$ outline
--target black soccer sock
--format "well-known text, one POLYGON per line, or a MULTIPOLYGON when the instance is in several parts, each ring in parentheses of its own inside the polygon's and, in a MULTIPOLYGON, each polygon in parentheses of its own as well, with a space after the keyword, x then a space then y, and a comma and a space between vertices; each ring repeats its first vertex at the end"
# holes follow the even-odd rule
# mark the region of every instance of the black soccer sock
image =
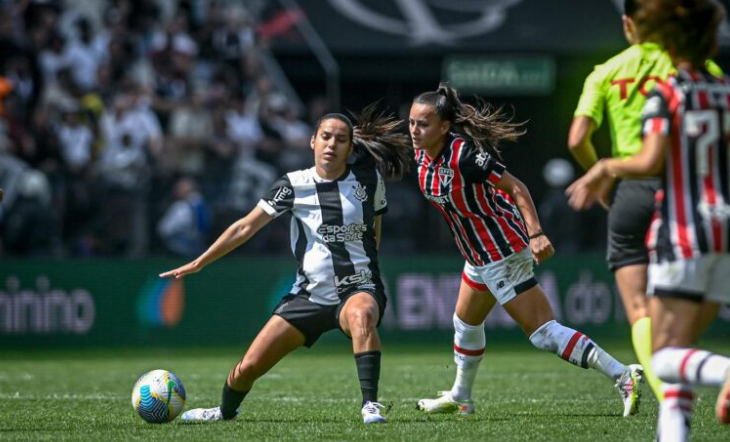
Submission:
POLYGON ((240 405, 250 390, 244 391, 242 392, 231 389, 226 382, 223 389, 220 409, 224 420, 233 419, 237 414, 237 410, 240 405))
POLYGON ((355 359, 357 367, 359 381, 363 397, 363 405, 368 401, 377 402, 377 397, 381 363, 381 351, 370 351, 361 353, 355 354, 355 359))

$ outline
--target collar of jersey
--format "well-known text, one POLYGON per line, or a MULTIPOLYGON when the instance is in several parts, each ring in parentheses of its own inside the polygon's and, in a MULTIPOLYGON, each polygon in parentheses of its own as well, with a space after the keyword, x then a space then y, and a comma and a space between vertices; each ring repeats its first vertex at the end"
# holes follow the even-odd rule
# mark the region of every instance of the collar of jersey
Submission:
POLYGON ((454 135, 451 133, 449 133, 446 138, 444 145, 440 152, 429 162, 428 167, 435 167, 441 158, 443 158, 446 152, 450 151, 450 147, 453 141, 454 135))
POLYGON ((342 175, 335 179, 330 180, 328 179, 323 178, 319 176, 316 170, 316 167, 313 168, 313 173, 314 181, 320 183, 328 183, 341 181, 345 179, 349 174, 351 170, 351 168, 349 164, 347 164, 345 170, 342 175))
POLYGON ((646 42, 642 42, 637 45, 641 47, 642 51, 649 52, 658 51, 662 51, 662 47, 657 43, 648 41, 646 42))

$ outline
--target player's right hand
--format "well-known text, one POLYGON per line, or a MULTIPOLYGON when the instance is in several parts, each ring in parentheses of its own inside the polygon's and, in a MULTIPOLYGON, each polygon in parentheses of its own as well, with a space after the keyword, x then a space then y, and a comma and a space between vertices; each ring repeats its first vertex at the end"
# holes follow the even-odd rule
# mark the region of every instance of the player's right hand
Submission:
POLYGON ((192 274, 199 272, 203 268, 198 265, 196 261, 193 261, 175 269, 165 272, 159 274, 160 277, 164 278, 173 277, 176 279, 182 278, 187 275, 192 274))
POLYGON ((545 235, 541 235, 531 239, 530 242, 530 247, 535 263, 539 265, 547 260, 554 255, 555 251, 549 239, 545 235))

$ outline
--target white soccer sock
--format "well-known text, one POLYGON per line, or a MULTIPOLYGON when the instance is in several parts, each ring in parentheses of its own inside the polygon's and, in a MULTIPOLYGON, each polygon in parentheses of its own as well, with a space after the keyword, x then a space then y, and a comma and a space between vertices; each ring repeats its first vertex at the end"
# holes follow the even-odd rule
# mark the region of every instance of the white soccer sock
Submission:
POLYGON ((588 358, 588 365, 592 368, 602 373, 614 381, 617 381, 628 368, 616 360, 607 352, 594 343, 594 348, 588 358))
POLYGON ((453 320, 455 329, 454 340, 454 359, 456 364, 457 370, 455 381, 451 391, 454 398, 458 400, 463 400, 470 399, 472 394, 472 388, 475 381, 479 365, 483 357, 486 341, 483 323, 479 325, 473 326, 465 323, 454 313, 453 320))
POLYGON ((539 327, 529 338, 535 347, 544 350, 553 352, 566 361, 583 368, 594 368, 615 381, 624 373, 627 368, 618 362, 609 354, 596 345, 590 338, 577 331, 562 325, 555 320, 551 320, 539 327))
POLYGON ((689 440, 690 424, 693 410, 694 394, 690 385, 664 383, 664 400, 660 403, 657 427, 657 442, 685 442, 689 440))
POLYGON ((711 353, 705 350, 675 347, 666 347, 654 353, 652 360, 652 366, 657 376, 666 382, 696 384, 711 386, 723 386, 730 371, 730 358, 711 353))

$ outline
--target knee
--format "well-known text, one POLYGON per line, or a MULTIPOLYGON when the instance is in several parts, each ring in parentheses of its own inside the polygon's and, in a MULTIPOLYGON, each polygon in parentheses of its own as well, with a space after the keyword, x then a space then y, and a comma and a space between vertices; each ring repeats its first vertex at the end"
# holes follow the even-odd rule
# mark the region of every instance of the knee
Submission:
POLYGON ((368 335, 375 329, 375 315, 372 309, 361 308, 357 308, 350 311, 347 316, 349 328, 352 334, 359 333, 357 334, 368 335))

